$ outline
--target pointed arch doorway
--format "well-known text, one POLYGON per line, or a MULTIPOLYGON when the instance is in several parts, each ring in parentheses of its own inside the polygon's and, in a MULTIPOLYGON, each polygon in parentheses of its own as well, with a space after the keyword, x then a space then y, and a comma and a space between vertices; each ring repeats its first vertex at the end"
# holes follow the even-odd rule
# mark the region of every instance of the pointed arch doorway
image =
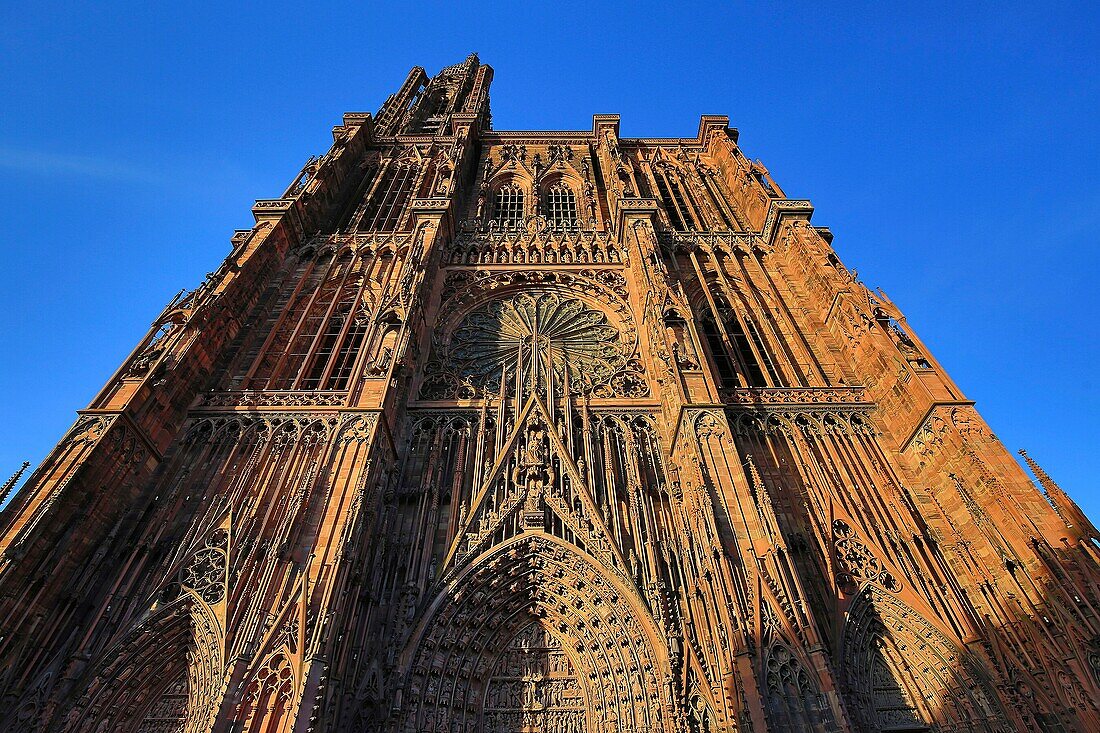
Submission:
POLYGON ((403 654, 406 678, 400 701, 398 730, 431 733, 637 733, 671 733, 675 720, 666 695, 670 677, 668 656, 658 629, 639 595, 591 556, 559 538, 538 530, 528 530, 472 560, 429 605, 403 654))

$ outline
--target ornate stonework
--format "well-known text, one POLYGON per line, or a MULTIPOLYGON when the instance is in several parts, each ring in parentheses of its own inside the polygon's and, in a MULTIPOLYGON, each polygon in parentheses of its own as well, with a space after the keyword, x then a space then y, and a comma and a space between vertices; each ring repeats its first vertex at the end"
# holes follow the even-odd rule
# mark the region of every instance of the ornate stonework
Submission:
POLYGON ((1068 731, 1100 729, 1100 538, 1086 516, 1032 459, 1033 485, 884 293, 868 291, 839 261, 808 202, 788 199, 764 167, 744 157, 726 117, 703 116, 695 138, 623 139, 615 115, 595 115, 591 131, 494 132, 487 101, 493 71, 473 56, 430 77, 417 66, 376 114, 346 114, 327 153, 310 158, 280 197, 255 203, 256 227, 232 235, 230 256, 199 287, 174 298, 108 384, 0 516, 0 730, 153 733, 711 733, 723 731, 1068 731))

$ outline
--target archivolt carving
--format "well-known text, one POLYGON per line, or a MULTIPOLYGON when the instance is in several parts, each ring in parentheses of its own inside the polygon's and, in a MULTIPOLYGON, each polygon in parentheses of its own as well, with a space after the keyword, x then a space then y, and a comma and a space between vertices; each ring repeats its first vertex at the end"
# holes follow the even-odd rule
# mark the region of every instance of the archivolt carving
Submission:
POLYGON ((564 733, 577 724, 582 700, 585 725, 580 730, 631 731, 672 731, 675 725, 669 700, 664 698, 668 677, 667 656, 651 617, 631 590, 601 572, 567 543, 536 531, 520 535, 479 558, 430 602, 402 657, 402 669, 407 669, 399 715, 404 731, 438 732, 496 730, 481 726, 499 711, 493 678, 525 632, 551 637, 549 649, 560 645, 566 655, 558 664, 559 676, 577 679, 576 693, 562 691, 558 726, 544 730, 564 733))
POLYGON ((160 733, 165 730, 193 733, 209 730, 209 717, 216 711, 214 702, 219 693, 224 670, 219 626, 204 607, 185 596, 180 600, 154 610, 102 657, 106 662, 90 676, 86 694, 66 715, 64 730, 79 733, 101 733, 105 731, 132 731, 136 733, 160 733))
POLYGON ((912 730, 928 726, 960 731, 1008 731, 1003 715, 995 706, 995 698, 986 680, 980 677, 976 665, 963 655, 952 642, 924 618, 897 599, 869 585, 861 593, 851 608, 842 637, 843 667, 854 703, 850 708, 860 717, 865 728, 871 730, 912 730))

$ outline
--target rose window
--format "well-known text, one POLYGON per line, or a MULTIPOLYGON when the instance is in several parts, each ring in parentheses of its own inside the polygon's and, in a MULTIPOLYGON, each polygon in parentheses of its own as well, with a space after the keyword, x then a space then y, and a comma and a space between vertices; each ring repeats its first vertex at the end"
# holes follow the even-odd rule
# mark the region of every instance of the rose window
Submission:
POLYGON ((226 566, 226 550, 228 546, 228 533, 223 529, 217 529, 207 540, 204 547, 197 551, 189 564, 180 571, 180 583, 208 603, 215 604, 223 600, 225 593, 224 585, 226 566))
POLYGON ((451 335, 446 359, 452 375, 459 383, 483 391, 499 390, 502 375, 511 380, 515 379, 517 367, 522 370, 525 383, 544 389, 551 378, 558 393, 563 388, 567 375, 571 391, 619 392, 618 386, 637 377, 623 374, 633 369, 619 330, 610 324, 605 314, 588 306, 577 299, 553 292, 522 293, 513 297, 489 302, 467 315, 451 335))

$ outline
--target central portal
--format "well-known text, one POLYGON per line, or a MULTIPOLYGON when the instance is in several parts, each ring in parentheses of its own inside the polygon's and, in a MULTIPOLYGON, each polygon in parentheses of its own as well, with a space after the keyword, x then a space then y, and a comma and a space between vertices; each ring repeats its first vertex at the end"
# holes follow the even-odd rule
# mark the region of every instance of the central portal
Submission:
POLYGON ((501 653, 492 672, 485 697, 484 714, 484 730, 488 733, 587 733, 585 695, 572 663, 557 638, 536 623, 520 631, 501 653))

